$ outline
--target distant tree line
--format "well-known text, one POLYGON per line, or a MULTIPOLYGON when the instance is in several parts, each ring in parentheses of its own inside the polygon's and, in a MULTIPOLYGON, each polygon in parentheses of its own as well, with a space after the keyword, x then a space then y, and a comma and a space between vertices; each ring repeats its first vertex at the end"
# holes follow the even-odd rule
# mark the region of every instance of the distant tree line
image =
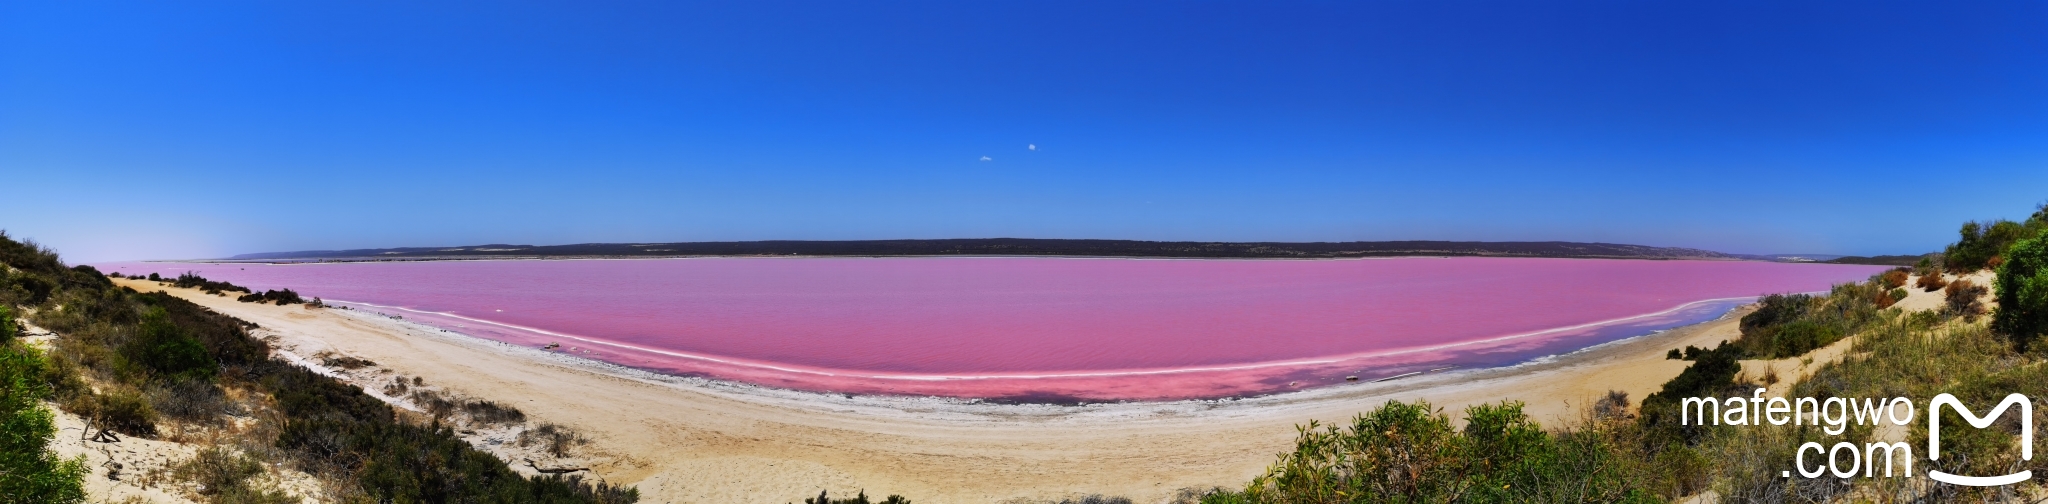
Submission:
MULTIPOLYGON (((302 304, 308 302, 292 289, 268 290, 259 293, 245 287, 226 282, 209 280, 193 272, 187 272, 174 279, 167 280, 156 273, 151 273, 146 277, 140 276, 124 277, 157 281, 168 281, 174 286, 182 288, 197 288, 208 294, 217 295, 225 295, 229 292, 240 292, 236 299, 241 302, 268 303, 279 305, 302 304)), ((125 278, 119 273, 108 273, 107 276, 114 278, 125 278)))
POLYGON ((992 238, 912 240, 695 242, 647 244, 495 245, 269 253, 234 256, 240 260, 320 259, 377 260, 480 257, 647 256, 1061 256, 1225 258, 1324 258, 1402 256, 1482 256, 1624 258, 1647 259, 1764 259, 1760 256, 1746 256, 1695 249, 1600 243, 1554 242, 1466 242, 1438 241, 1314 242, 1168 242, 1154 241, 992 238))

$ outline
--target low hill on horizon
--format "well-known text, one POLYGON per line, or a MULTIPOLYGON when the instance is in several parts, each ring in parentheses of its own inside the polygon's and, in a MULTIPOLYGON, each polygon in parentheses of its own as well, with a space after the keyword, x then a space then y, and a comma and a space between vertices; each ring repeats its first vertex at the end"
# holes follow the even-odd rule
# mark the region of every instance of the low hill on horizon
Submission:
POLYGON ((1602 243, 1556 242, 1390 241, 1326 242, 1172 242, 1125 240, 988 238, 825 241, 792 240, 652 243, 596 243, 542 246, 498 244, 449 247, 419 247, 258 253, 235 255, 228 260, 414 260, 437 259, 586 257, 768 256, 1065 256, 1193 258, 1328 258, 1418 256, 1473 256, 1587 258, 1753 260, 1774 260, 1767 256, 1732 254, 1698 249, 1602 243))

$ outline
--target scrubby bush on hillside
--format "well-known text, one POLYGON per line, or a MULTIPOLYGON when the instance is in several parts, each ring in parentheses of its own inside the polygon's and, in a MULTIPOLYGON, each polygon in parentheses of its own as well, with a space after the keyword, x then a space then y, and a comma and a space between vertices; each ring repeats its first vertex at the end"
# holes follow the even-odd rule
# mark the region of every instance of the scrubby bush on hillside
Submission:
POLYGON ((1916 282, 1915 286, 1920 288, 1927 292, 1933 292, 1943 289, 1948 283, 1944 276, 1938 270, 1920 277, 1916 282))
POLYGON ((2009 249, 2006 256, 2008 260, 1999 267, 1995 285, 1996 299, 1999 305, 1992 322, 1992 328, 2012 340, 2023 350, 2033 341, 2048 332, 2048 236, 2020 241, 2009 249))
POLYGON ((1454 429, 1449 418, 1423 401, 1414 404, 1391 401, 1377 409, 1356 416, 1347 427, 1325 426, 1315 422, 1300 428, 1294 448, 1241 491, 1216 492, 1202 498, 1205 503, 1446 502, 1656 502, 1662 499, 1645 489, 1615 459, 1607 440, 1593 432, 1548 432, 1527 417, 1518 401, 1474 406, 1466 409, 1467 427, 1454 429))
POLYGON ((543 423, 521 432, 517 437, 516 444, 522 447, 535 446, 541 447, 546 452, 557 457, 566 457, 574 447, 589 443, 588 439, 579 433, 562 426, 551 423, 543 423))
POLYGON ((173 474, 183 480, 194 482, 200 494, 211 497, 213 502, 219 503, 254 504, 297 504, 300 500, 283 492, 273 489, 259 487, 254 479, 265 472, 262 462, 248 455, 217 447, 202 450, 173 468, 173 474))
POLYGON ((1902 267, 1889 270, 1879 275, 1879 279, 1886 289, 1897 288, 1904 285, 1909 277, 1912 270, 1909 268, 1902 267))
POLYGON ((164 381, 197 380, 208 380, 217 372, 218 366, 206 348, 183 327, 169 322, 163 308, 152 308, 144 313, 133 337, 119 347, 117 351, 127 364, 137 367, 139 371, 149 373, 151 377, 164 381))
POLYGON ((14 324, 7 307, 0 307, 0 503, 81 503, 85 497, 82 484, 86 471, 82 459, 64 460, 47 449, 57 432, 52 414, 40 401, 50 398, 51 390, 44 380, 50 365, 42 353, 12 338, 14 324))
POLYGON ((1904 297, 1903 292, 1888 290, 1875 279, 1871 282, 1835 285, 1828 294, 1821 296, 1799 294, 1766 296, 1760 299, 1757 311, 1743 317, 1739 326, 1743 337, 1736 341, 1748 357, 1770 359, 1796 356, 1833 343, 1875 320, 1878 312, 1904 297))
POLYGON ((1946 262, 1945 267, 1951 272, 1960 274, 1973 272, 1990 267, 1992 261, 2003 253, 2004 249, 2022 239, 2029 237, 2030 230, 2021 224, 2002 219, 1989 222, 1967 222, 1959 230, 1960 239, 1945 250, 1946 262))
POLYGON ((1946 302, 1945 309, 1947 314, 1971 320, 1985 311, 1981 298, 1990 291, 1986 287, 1977 285, 1967 280, 1957 280, 1949 284, 1945 289, 1946 302))

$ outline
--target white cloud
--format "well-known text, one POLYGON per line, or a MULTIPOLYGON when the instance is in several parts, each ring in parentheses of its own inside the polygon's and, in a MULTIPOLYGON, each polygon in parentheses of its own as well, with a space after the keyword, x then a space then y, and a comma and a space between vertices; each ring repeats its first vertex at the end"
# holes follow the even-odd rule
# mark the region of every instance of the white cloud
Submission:
POLYGON ((992 158, 991 158, 987 156, 982 156, 981 158, 980 156, 980 161, 992 161, 992 158))

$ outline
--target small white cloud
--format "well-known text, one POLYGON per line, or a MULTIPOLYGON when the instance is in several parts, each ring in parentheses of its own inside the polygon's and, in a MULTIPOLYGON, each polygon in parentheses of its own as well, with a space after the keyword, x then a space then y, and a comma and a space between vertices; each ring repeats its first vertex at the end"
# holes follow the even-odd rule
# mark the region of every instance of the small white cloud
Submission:
POLYGON ((983 161, 992 161, 992 158, 991 158, 987 156, 983 156, 978 160, 983 161))
POLYGON ((1028 144, 1026 149, 1034 151, 1038 149, 1037 148, 1035 144, 1028 144))

